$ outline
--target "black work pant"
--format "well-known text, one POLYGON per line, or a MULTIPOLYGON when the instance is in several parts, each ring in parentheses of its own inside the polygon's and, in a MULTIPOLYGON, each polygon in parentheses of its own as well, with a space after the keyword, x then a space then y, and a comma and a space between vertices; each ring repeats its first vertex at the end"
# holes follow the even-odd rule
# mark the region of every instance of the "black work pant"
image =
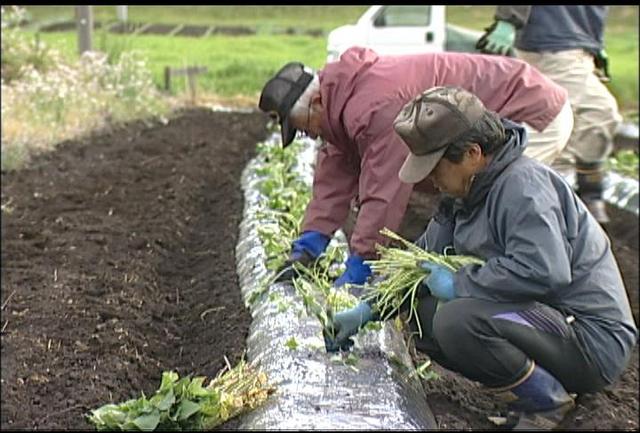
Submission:
MULTIPOLYGON (((462 298, 439 304, 435 298, 428 296, 418 302, 418 313, 423 337, 413 334, 416 347, 444 367, 490 387, 501 387, 513 384, 524 376, 531 359, 555 376, 569 392, 579 393, 599 391, 606 385, 596 365, 586 355, 577 337, 573 326, 561 312, 549 306, 537 302, 517 303, 499 303, 469 298, 462 298)), ((414 332, 418 332, 414 321, 409 328, 414 332)))

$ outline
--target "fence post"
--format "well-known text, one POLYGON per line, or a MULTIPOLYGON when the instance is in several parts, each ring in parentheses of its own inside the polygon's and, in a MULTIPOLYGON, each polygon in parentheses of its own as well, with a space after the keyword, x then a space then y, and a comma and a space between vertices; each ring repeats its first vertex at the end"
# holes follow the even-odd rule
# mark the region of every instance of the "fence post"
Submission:
POLYGON ((92 6, 76 6, 75 8, 78 32, 78 44, 79 54, 81 55, 86 51, 90 51, 92 48, 92 37, 93 23, 92 6))
POLYGON ((166 92, 170 90, 171 82, 171 68, 167 66, 167 67, 164 68, 165 88, 166 92))
POLYGON ((118 21, 125 22, 127 21, 128 17, 128 11, 127 6, 116 6, 116 13, 118 21))
POLYGON ((195 105, 196 99, 196 83, 197 75, 208 71, 207 67, 199 66, 193 66, 182 68, 172 68, 168 66, 164 67, 165 89, 169 93, 171 86, 171 76, 179 76, 186 75, 186 80, 190 96, 191 103, 195 105))

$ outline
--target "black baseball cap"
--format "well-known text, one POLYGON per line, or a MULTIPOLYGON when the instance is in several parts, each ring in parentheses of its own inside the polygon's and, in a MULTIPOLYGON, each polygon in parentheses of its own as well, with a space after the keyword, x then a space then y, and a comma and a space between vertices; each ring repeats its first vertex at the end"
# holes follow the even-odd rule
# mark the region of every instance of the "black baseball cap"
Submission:
POLYGON ((283 147, 288 146, 295 137, 297 130, 290 125, 289 120, 290 110, 314 78, 314 73, 300 62, 290 62, 277 72, 275 76, 268 81, 265 85, 260 96, 259 107, 262 111, 277 114, 281 129, 282 143, 283 147))

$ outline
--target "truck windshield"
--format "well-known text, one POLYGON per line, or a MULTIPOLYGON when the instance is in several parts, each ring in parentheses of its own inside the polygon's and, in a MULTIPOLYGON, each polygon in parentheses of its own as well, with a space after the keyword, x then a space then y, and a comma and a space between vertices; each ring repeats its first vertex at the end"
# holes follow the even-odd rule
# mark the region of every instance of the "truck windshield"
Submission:
POLYGON ((381 9, 374 21, 374 27, 416 26, 429 26, 431 22, 431 6, 386 6, 381 9))

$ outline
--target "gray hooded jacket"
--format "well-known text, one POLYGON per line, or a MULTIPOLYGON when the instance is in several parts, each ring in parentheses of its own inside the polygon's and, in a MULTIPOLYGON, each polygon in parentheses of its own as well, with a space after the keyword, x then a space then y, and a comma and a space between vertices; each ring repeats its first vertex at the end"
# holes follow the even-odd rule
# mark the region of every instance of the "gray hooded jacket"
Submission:
POLYGON ((575 330, 587 354, 600 368, 603 377, 609 384, 618 377, 626 365, 638 335, 619 269, 613 255, 608 237, 564 179, 550 168, 522 155, 526 142, 526 130, 511 121, 503 119, 509 139, 502 149, 498 150, 485 170, 478 173, 466 199, 444 199, 437 215, 429 224, 418 244, 428 250, 443 253, 445 247, 452 246, 457 254, 478 256, 487 262, 483 265, 467 265, 455 273, 454 282, 457 297, 470 297, 499 302, 539 301, 575 317, 575 330))

